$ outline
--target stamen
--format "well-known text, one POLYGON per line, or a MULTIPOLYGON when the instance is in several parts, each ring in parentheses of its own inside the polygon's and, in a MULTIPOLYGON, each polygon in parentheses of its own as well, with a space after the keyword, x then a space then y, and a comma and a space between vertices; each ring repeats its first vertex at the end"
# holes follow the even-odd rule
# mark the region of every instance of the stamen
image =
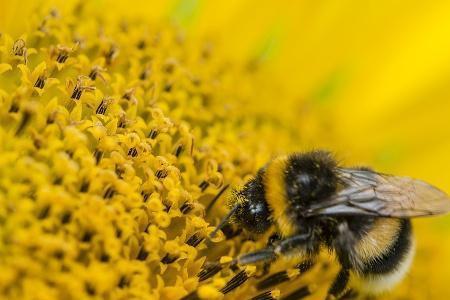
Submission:
POLYGON ((92 81, 95 81, 97 77, 99 77, 104 81, 106 81, 102 74, 100 73, 105 71, 107 70, 99 66, 93 66, 88 76, 92 81))
POLYGON ((96 293, 96 291, 92 284, 87 282, 86 284, 85 282, 85 287, 86 293, 90 295, 90 296, 94 296, 96 293))
POLYGON ((199 185, 200 188, 203 193, 209 186, 209 182, 208 182, 204 180, 205 181, 202 181, 199 185))
POLYGON ((305 286, 298 289, 292 293, 287 296, 282 298, 282 300, 295 300, 302 299, 308 296, 312 293, 309 287, 307 286, 305 286))
POLYGON ((192 210, 194 206, 190 203, 189 202, 185 202, 180 208, 180 210, 183 214, 187 214, 188 213, 192 210))
POLYGON ((83 181, 80 187, 80 190, 78 190, 82 193, 86 193, 89 190, 90 182, 88 181, 83 181))
POLYGON ((138 152, 136 148, 135 147, 131 147, 133 148, 130 148, 128 152, 128 156, 136 157, 138 154, 138 152))
POLYGON ((258 290, 266 289, 267 288, 280 284, 289 280, 289 275, 288 277, 287 271, 282 271, 273 274, 261 281, 256 286, 258 290))
POLYGON ((114 60, 118 55, 119 51, 118 47, 114 45, 111 45, 110 49, 105 53, 105 61, 107 65, 111 65, 114 60))
POLYGON ((23 116, 19 125, 16 131, 16 136, 20 135, 23 131, 29 122, 31 118, 32 114, 28 111, 26 109, 23 113, 23 116))
POLYGON ((94 233, 90 231, 86 231, 83 235, 81 239, 82 242, 86 242, 87 243, 91 241, 94 234, 94 233))
POLYGON ((167 170, 163 169, 158 170, 155 174, 155 175, 158 179, 162 179, 166 177, 167 177, 168 173, 167 170))
POLYGON ((85 86, 84 87, 82 78, 87 76, 79 76, 77 79, 77 83, 76 83, 73 91, 71 95, 71 99, 74 100, 80 100, 80 99, 82 95, 83 91, 93 91, 96 89, 95 86, 85 86))
POLYGON ((12 103, 8 112, 11 113, 17 113, 19 111, 19 107, 17 103, 12 103))
POLYGON ((230 292, 240 286, 244 283, 250 278, 245 270, 242 270, 242 271, 235 275, 220 291, 224 294, 226 294, 230 292))
POLYGON ((201 282, 206 280, 212 277, 216 274, 221 271, 223 267, 221 264, 217 263, 210 263, 204 267, 197 275, 198 279, 199 277, 199 282, 201 282))
POLYGON ((149 253, 150 252, 146 251, 142 246, 136 258, 137 260, 141 260, 142 261, 146 259, 148 257, 149 253))
POLYGON ((13 45, 13 54, 16 56, 23 56, 25 66, 26 64, 27 66, 28 58, 27 49, 25 41, 23 39, 19 39, 15 41, 13 45))
POLYGON ((184 146, 183 148, 183 145, 178 145, 175 151, 174 155, 177 157, 179 157, 179 156, 183 150, 184 146))
POLYGON ((152 129, 149 134, 148 137, 152 139, 155 139, 157 137, 158 133, 159 132, 155 129, 152 129))
POLYGON ((46 77, 44 75, 40 75, 36 81, 34 85, 34 87, 41 89, 43 89, 45 85, 45 83, 46 77))
POLYGON ((107 109, 108 103, 104 100, 103 99, 99 105, 96 110, 96 114, 100 114, 104 115, 107 109))
POLYGON ((97 149, 94 151, 94 155, 96 162, 97 166, 101 160, 103 156, 103 152, 97 149))
POLYGON ((115 193, 115 192, 114 188, 110 186, 110 187, 107 188, 104 194, 103 198, 105 199, 109 199, 113 197, 115 193))
POLYGON ((161 260, 161 263, 166 264, 170 264, 176 261, 179 257, 179 256, 169 254, 168 252, 161 260))
POLYGON ((121 276, 119 280, 118 285, 119 288, 123 288, 129 286, 130 283, 126 276, 122 275, 124 276, 121 276))
POLYGON ((71 212, 65 212, 61 217, 61 222, 62 224, 66 224, 70 222, 71 218, 72 217, 71 212))
POLYGON ((278 272, 271 275, 261 281, 257 285, 257 289, 260 290, 268 288, 282 283, 290 280, 308 271, 314 264, 314 262, 310 260, 307 260, 297 265, 294 269, 278 272))
POLYGON ((39 219, 44 219, 49 215, 50 209, 51 208, 50 205, 46 205, 39 213, 37 217, 39 219))
POLYGON ((252 298, 249 300, 274 300, 279 298, 280 296, 280 291, 278 290, 273 290, 271 291, 267 291, 252 298))
POLYGON ((205 238, 198 235, 200 234, 196 233, 192 235, 185 243, 190 246, 195 247, 201 243, 204 239, 205 238))

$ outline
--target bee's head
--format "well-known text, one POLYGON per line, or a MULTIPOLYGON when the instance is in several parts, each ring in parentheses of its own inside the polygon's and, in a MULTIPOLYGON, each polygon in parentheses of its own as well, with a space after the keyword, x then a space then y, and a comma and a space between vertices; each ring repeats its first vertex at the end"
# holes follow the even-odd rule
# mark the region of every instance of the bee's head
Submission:
POLYGON ((238 225, 253 233, 263 233, 268 230, 272 223, 270 211, 267 203, 265 197, 264 185, 263 183, 261 173, 257 177, 249 181, 239 190, 233 191, 233 195, 230 205, 236 211, 233 213, 232 220, 238 225))
POLYGON ((218 230, 222 229, 225 225, 230 220, 250 232, 260 234, 266 232, 272 224, 271 213, 265 198, 265 194, 263 178, 264 169, 261 169, 256 177, 250 180, 239 190, 233 190, 231 198, 229 202, 230 210, 228 214, 224 217, 214 231, 210 235, 210 237, 214 237, 218 230))

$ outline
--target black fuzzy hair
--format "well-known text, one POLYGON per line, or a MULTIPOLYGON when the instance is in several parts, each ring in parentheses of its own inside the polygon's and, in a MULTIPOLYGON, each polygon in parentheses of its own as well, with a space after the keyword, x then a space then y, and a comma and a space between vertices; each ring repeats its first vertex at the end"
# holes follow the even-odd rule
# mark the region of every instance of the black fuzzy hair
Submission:
POLYGON ((285 172, 286 195, 288 199, 295 208, 301 209, 307 208, 311 203, 325 199, 333 194, 336 190, 338 182, 336 171, 337 163, 330 153, 325 151, 311 151, 313 152, 299 153, 294 154, 289 157, 285 172))

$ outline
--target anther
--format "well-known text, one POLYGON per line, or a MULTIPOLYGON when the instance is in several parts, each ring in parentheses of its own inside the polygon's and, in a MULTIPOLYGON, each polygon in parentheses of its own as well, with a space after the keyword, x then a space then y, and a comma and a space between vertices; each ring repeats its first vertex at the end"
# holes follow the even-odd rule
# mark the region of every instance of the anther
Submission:
POLYGON ((197 275, 198 279, 199 277, 199 282, 205 281, 206 280, 212 277, 216 274, 221 271, 223 267, 221 264, 217 263, 211 263, 209 264, 204 266, 204 267, 197 275))
POLYGON ((24 60, 24 63, 26 66, 28 57, 26 44, 24 40, 23 39, 19 39, 14 42, 12 51, 15 56, 22 56, 24 60))
POLYGON ((262 290, 280 284, 289 280, 289 277, 286 271, 282 271, 273 274, 263 280, 259 282, 256 286, 258 290, 262 290))
POLYGON ((180 209, 181 213, 186 214, 190 212, 193 208, 194 207, 193 204, 192 204, 188 202, 184 202, 179 209, 180 209))
POLYGON ((151 193, 143 191, 142 190, 141 194, 143 197, 144 202, 146 202, 148 199, 151 193))
POLYGON ((46 205, 38 214, 37 218, 40 219, 44 219, 49 215, 50 209, 51 208, 50 205, 46 205))
POLYGON ((169 254, 168 252, 161 260, 161 263, 166 264, 170 264, 176 261, 179 257, 179 256, 169 254))
POLYGON ((145 80, 150 76, 151 72, 152 71, 148 68, 145 68, 141 73, 139 77, 140 80, 145 80))
POLYGON ((312 293, 309 287, 307 286, 305 286, 298 289, 287 296, 282 298, 282 300, 295 300, 302 299, 308 296, 312 293))
POLYGON ((91 296, 92 296, 96 294, 96 291, 94 287, 93 287, 91 283, 85 283, 85 287, 86 293, 90 295, 91 296))
POLYGON ((159 132, 155 129, 152 129, 149 134, 148 137, 152 139, 155 139, 157 137, 158 133, 159 132))
POLYGON ((18 107, 17 103, 12 103, 10 107, 8 112, 11 113, 17 113, 19 110, 19 105, 18 107))
POLYGON ((112 63, 118 55, 119 51, 118 47, 114 45, 111 45, 111 46, 107 52, 105 54, 105 61, 107 65, 111 65, 112 63))
POLYGON ((129 281, 126 276, 122 275, 119 280, 118 284, 117 285, 119 288, 123 288, 129 286, 129 281))
POLYGON ((200 188, 203 193, 206 189, 207 188, 209 187, 209 182, 208 182, 204 180, 205 181, 203 181, 199 184, 199 188, 200 188))
POLYGON ((32 114, 31 113, 30 111, 26 110, 23 113, 23 115, 20 123, 16 131, 16 136, 20 135, 23 131, 31 119, 32 114))
POLYGON ((272 291, 267 291, 256 296, 250 299, 251 300, 274 300, 279 298, 280 296, 280 291, 278 290, 270 290, 272 291))
POLYGON ((70 222, 72 216, 71 212, 66 212, 62 214, 61 218, 61 222, 62 224, 66 224, 70 222))
POLYGON ((228 281, 226 285, 220 290, 223 294, 226 294, 230 292, 240 286, 244 283, 250 278, 245 270, 242 270, 228 281))
POLYGON ((87 243, 91 241, 94 234, 94 233, 90 231, 86 231, 83 235, 81 239, 82 242, 86 242, 87 243))
POLYGON ((166 177, 167 177, 168 173, 167 170, 163 169, 159 169, 161 170, 157 170, 155 174, 155 175, 158 179, 162 179, 166 177))
POLYGON ((103 156, 103 152, 100 150, 96 149, 94 152, 94 157, 96 161, 97 166, 101 160, 103 156))
POLYGON ((179 156, 183 150, 184 146, 183 148, 183 145, 179 144, 181 145, 178 145, 176 149, 175 150, 174 156, 175 155, 176 157, 180 157, 179 156))
POLYGON ((107 70, 101 67, 96 65, 97 66, 93 66, 88 76, 92 81, 95 81, 97 77, 99 77, 104 81, 106 81, 102 74, 101 73, 106 71, 107 70))
POLYGON ((114 188, 110 186, 110 187, 107 188, 103 196, 104 199, 108 199, 112 198, 115 194, 115 192, 114 188))
POLYGON ((136 148, 135 147, 131 147, 133 148, 130 148, 128 152, 128 156, 136 157, 138 154, 138 152, 136 148))
POLYGON ((146 46, 146 41, 144 40, 140 40, 136 46, 137 46, 137 48, 141 50, 145 48, 146 46))
POLYGON ((79 76, 77 79, 77 83, 76 83, 73 91, 71 95, 71 99, 75 100, 79 100, 81 98, 83 91, 87 90, 88 91, 93 91, 96 89, 95 86, 85 86, 84 87, 82 78, 86 76, 79 76))
POLYGON ((104 115, 107 109, 108 105, 108 101, 106 99, 102 99, 101 103, 99 105, 96 110, 96 114, 100 114, 104 115))
POLYGON ((90 182, 86 180, 84 181, 83 181, 80 187, 80 190, 79 190, 81 193, 85 193, 89 190, 90 182))
POLYGON ((310 260, 305 260, 303 263, 297 264, 295 268, 287 271, 281 271, 273 274, 261 281, 257 285, 257 289, 262 290, 282 283, 290 280, 308 271, 314 264, 314 262, 310 260))
POLYGON ((41 89, 43 89, 45 85, 45 83, 46 77, 44 75, 40 75, 36 81, 34 85, 34 87, 41 89))
POLYGON ((185 243, 190 246, 195 247, 199 245, 204 239, 205 238, 198 235, 200 234, 196 233, 192 235, 185 243))
POLYGON ((142 246, 136 258, 137 260, 141 260, 142 261, 146 259, 148 257, 149 253, 150 252, 146 251, 142 246))

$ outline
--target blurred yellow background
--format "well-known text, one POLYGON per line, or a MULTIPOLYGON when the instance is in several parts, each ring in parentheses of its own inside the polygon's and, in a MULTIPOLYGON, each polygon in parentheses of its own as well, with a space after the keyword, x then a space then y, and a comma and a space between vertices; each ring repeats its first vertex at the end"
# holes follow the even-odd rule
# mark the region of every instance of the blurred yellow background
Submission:
MULTIPOLYGON (((293 141, 293 149, 327 148, 334 152, 344 163, 369 165, 380 171, 421 178, 450 192, 450 47, 450 1, 362 1, 352 0, 302 1, 235 0, 221 1, 192 0, 160 1, 96 1, 95 5, 104 10, 105 15, 114 10, 125 17, 131 15, 150 20, 160 19, 175 21, 193 38, 209 39, 219 45, 217 50, 234 59, 257 63, 262 83, 275 89, 273 102, 254 103, 256 109, 278 118, 302 136, 302 140, 293 141)), ((433 298, 450 295, 450 217, 417 221, 419 243, 418 262, 406 286, 423 286, 433 298)), ((45 4, 39 1, 4 1, 0 1, 0 30, 19 36, 27 27, 26 19, 33 15, 34 8, 45 4)), ((45 6, 59 5, 63 2, 46 1, 45 6)))
MULTIPOLYGON (((167 1, 134 1, 130 2, 95 0, 94 3, 105 11, 119 11, 123 18, 139 16, 150 20, 167 18, 176 22, 191 36, 210 39, 220 45, 219 50, 236 59, 247 59, 251 57, 262 60, 267 84, 272 84, 280 89, 280 95, 271 109, 291 122, 293 128, 300 127, 304 140, 299 142, 298 148, 312 148, 325 147, 335 152, 345 162, 373 165, 381 170, 420 177, 450 191, 450 182, 446 175, 450 165, 450 120, 450 1, 435 1, 428 3, 421 1, 228 1, 183 0, 167 1)), ((0 24, 2 30, 18 34, 27 27, 26 18, 32 14, 36 7, 44 6, 43 1, 1 1, 0 6, 2 13, 0 24)), ((62 1, 45 1, 46 7, 58 6, 62 1)))

